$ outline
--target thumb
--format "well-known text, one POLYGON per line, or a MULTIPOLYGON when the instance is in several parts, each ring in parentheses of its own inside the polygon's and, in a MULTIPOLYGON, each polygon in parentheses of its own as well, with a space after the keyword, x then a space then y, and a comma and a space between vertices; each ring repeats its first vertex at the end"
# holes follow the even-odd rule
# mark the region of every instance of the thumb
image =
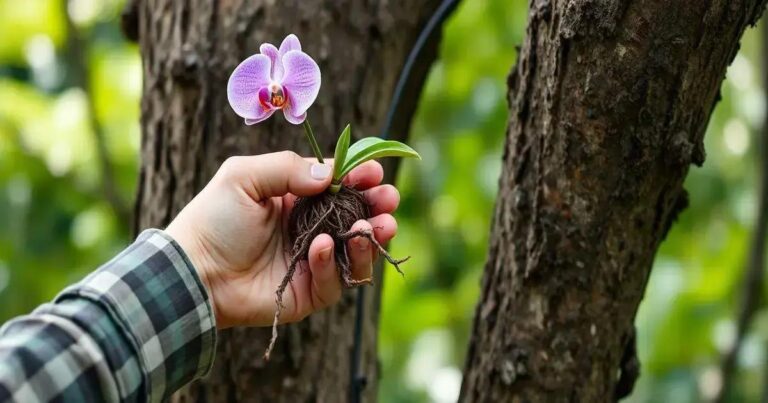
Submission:
POLYGON ((299 196, 307 196, 320 193, 330 185, 331 179, 332 165, 308 161, 291 151, 278 152, 253 156, 237 157, 232 157, 226 160, 221 169, 226 180, 234 180, 244 186, 244 190, 255 200, 260 200, 272 197, 282 196, 289 193, 299 196))

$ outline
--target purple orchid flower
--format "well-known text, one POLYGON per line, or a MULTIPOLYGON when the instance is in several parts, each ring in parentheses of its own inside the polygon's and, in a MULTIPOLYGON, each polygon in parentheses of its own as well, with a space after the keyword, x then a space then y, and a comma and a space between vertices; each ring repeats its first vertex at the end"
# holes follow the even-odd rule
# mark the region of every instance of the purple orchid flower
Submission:
POLYGON ((316 99, 321 85, 321 74, 317 63, 308 55, 302 51, 300 41, 294 34, 290 34, 283 41, 279 49, 268 43, 261 44, 260 53, 249 57, 237 66, 230 77, 227 89, 228 100, 234 111, 243 118, 248 126, 269 118, 275 111, 282 109, 286 120, 293 124, 302 124, 306 118, 306 112, 316 99))

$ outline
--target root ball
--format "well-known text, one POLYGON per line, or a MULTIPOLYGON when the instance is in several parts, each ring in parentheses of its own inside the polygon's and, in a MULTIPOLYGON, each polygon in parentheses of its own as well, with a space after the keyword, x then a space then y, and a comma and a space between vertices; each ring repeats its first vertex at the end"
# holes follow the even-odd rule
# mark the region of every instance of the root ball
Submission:
POLYGON ((368 238, 384 257, 402 274, 398 265, 408 259, 397 260, 392 258, 384 248, 377 242, 372 231, 349 231, 353 224, 359 220, 370 218, 370 208, 363 193, 343 185, 338 193, 333 194, 327 191, 315 196, 298 198, 290 215, 288 225, 290 239, 293 245, 288 270, 276 292, 277 307, 273 323, 272 337, 264 358, 268 360, 277 338, 277 326, 283 306, 282 299, 283 293, 292 279, 299 261, 308 259, 309 247, 314 238, 323 233, 330 235, 334 242, 334 255, 341 282, 347 288, 372 283, 372 278, 357 280, 352 277, 351 265, 346 246, 348 240, 358 236, 368 238))

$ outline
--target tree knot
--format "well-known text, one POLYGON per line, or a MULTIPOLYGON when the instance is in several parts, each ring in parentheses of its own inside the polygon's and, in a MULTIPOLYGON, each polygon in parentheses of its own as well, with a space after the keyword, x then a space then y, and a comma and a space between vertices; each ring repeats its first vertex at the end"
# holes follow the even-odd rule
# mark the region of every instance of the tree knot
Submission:
POLYGON ((505 385, 510 386, 518 379, 526 377, 528 374, 528 353, 524 350, 516 347, 512 352, 503 358, 500 364, 499 371, 502 381, 505 385))

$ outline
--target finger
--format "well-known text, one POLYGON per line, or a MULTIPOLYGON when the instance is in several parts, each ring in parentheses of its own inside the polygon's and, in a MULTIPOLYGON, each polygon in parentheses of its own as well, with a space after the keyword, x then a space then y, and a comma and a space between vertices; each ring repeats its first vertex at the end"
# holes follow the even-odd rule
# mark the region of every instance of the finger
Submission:
MULTIPOLYGON (((306 161, 311 163, 316 162, 318 161, 316 157, 301 157, 306 161)), ((323 160, 325 164, 333 165, 334 163, 334 159, 332 158, 328 158, 324 157, 323 160)))
POLYGON ((290 194, 288 194, 282 197, 282 209, 281 225, 284 231, 288 230, 290 224, 290 220, 294 206, 296 201, 296 197, 290 194))
POLYGON ((341 284, 339 280, 335 265, 333 240, 328 234, 321 234, 315 238, 310 246, 308 255, 309 265, 312 276, 312 305, 315 310, 322 309, 335 303, 341 298, 341 284))
POLYGON ((373 187, 363 192, 364 196, 370 207, 373 216, 385 213, 393 213, 398 206, 400 201, 400 195, 398 191, 394 186, 388 184, 373 187))
POLYGON ((293 209, 294 206, 297 199, 298 198, 294 195, 289 193, 283 196, 283 207, 286 212, 288 212, 293 209))
POLYGON ((368 220, 373 229, 376 240, 383 245, 390 241, 396 235, 398 226, 397 222, 393 216, 389 214, 381 214, 368 220))
MULTIPOLYGON (((359 190, 373 187, 380 184, 383 179, 384 174, 382 165, 378 161, 372 160, 364 163, 355 168, 344 178, 343 183, 348 186, 354 187, 359 190)), ((336 161, 332 158, 324 158, 325 163, 333 166, 336 161)), ((317 158, 307 157, 304 159, 310 162, 315 162, 317 158)))
MULTIPOLYGON (((355 168, 343 178, 343 183, 348 186, 354 187, 359 190, 372 188, 378 185, 382 182, 384 174, 382 165, 378 161, 372 160, 366 162, 355 168)), ((325 158, 324 163, 333 166, 336 161, 332 158, 325 158)), ((311 163, 316 162, 316 158, 312 157, 305 157, 304 159, 311 163)))
POLYGON ((360 165, 355 168, 344 178, 343 183, 348 186, 353 187, 359 190, 367 189, 380 184, 383 179, 384 173, 382 165, 378 161, 371 160, 360 165))
POLYGON ((332 166, 327 164, 312 163, 289 151, 252 156, 230 157, 225 161, 216 176, 227 181, 233 181, 242 185, 244 190, 255 200, 260 201, 269 197, 281 196, 290 193, 301 196, 306 196, 320 193, 330 185, 332 166))
MULTIPOLYGON (((380 189, 376 190, 383 177, 383 171, 380 164, 375 161, 368 161, 355 169, 345 178, 344 183, 349 186, 353 186, 350 182, 350 174, 352 177, 351 181, 356 181, 354 187, 358 189, 369 189, 363 194, 370 194, 370 198, 366 195, 367 200, 373 209, 372 214, 390 213, 394 211, 399 204, 400 196, 396 188, 390 185, 381 185, 392 189, 380 189)), ((286 194, 283 198, 284 207, 288 210, 292 208, 297 197, 292 194, 286 194)), ((304 158, 304 160, 311 163, 317 160, 314 158, 304 158)), ((325 163, 333 165, 333 159, 324 159, 325 163)))
MULTIPOLYGON (((370 240, 362 236, 351 238, 347 243, 347 250, 349 255, 353 280, 360 280, 369 279, 372 275, 372 262, 373 258, 372 247, 370 240)), ((372 230, 371 224, 367 221, 363 220, 359 220, 352 226, 351 231, 368 231, 372 230)))

